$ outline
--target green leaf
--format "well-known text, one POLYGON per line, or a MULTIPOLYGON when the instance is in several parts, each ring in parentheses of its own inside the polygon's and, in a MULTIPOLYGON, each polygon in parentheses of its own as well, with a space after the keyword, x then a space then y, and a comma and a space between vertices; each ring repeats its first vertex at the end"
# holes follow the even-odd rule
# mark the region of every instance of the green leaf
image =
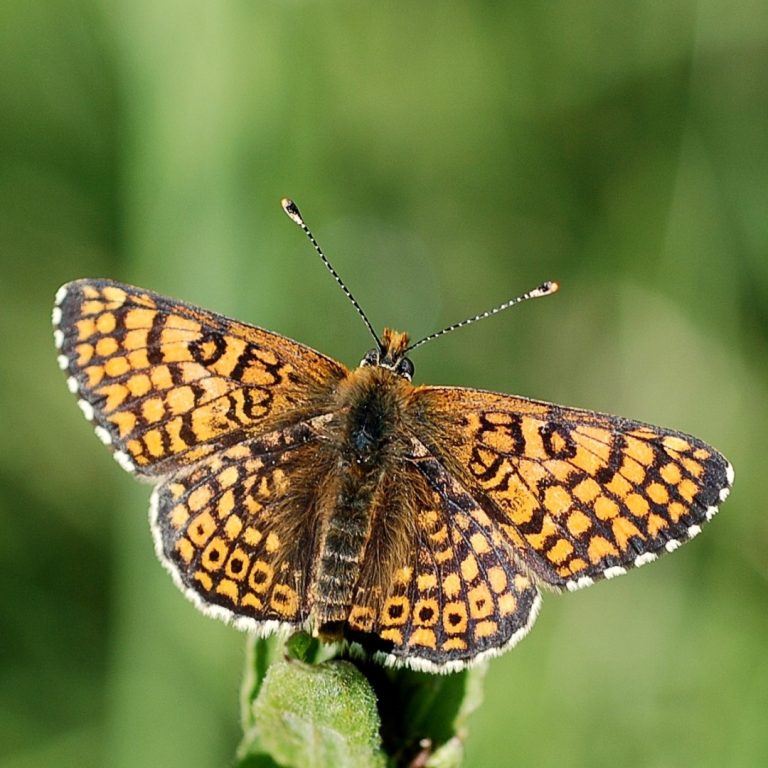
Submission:
POLYGON ((331 766, 342 768, 384 768, 386 760, 381 749, 380 724, 375 695, 366 678, 354 664, 348 661, 334 660, 316 664, 309 664, 292 658, 275 660, 262 677, 263 662, 269 657, 275 658, 276 646, 270 641, 255 641, 250 652, 248 680, 244 694, 244 738, 239 751, 239 768, 252 768, 278 765, 287 768, 325 768, 331 766))

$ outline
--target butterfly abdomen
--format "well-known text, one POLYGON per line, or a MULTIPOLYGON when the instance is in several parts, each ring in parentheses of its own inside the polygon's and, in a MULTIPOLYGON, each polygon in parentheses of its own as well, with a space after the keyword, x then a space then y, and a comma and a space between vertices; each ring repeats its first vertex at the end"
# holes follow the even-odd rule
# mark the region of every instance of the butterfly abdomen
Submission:
POLYGON ((339 472, 334 491, 328 493, 323 502, 324 509, 318 566, 314 586, 316 601, 314 611, 316 626, 343 621, 348 617, 360 576, 362 560, 377 554, 368 552, 376 510, 380 505, 381 484, 397 454, 397 428, 400 422, 400 395, 397 377, 388 371, 368 367, 353 372, 339 394, 339 408, 344 415, 339 421, 337 434, 332 446, 339 472))

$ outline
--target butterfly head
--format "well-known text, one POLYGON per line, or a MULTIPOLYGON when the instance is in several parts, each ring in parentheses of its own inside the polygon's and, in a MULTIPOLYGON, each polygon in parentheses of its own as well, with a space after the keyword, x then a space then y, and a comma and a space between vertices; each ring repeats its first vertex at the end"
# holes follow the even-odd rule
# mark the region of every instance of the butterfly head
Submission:
POLYGON ((368 352, 360 363, 360 367, 375 366, 385 368, 410 381, 414 372, 413 362, 405 356, 408 346, 409 338, 407 334, 385 328, 382 338, 380 347, 372 349, 368 352))

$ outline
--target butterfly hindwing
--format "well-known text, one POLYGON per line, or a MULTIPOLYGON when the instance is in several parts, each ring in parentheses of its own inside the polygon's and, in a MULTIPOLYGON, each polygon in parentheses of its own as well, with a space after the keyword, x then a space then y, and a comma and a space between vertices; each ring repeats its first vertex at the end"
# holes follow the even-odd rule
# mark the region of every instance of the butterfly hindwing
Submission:
POLYGON ((135 287, 104 280, 79 280, 61 287, 54 310, 55 339, 59 348, 59 364, 67 372, 69 390, 78 395, 81 409, 124 468, 144 475, 163 475, 243 439, 255 427, 263 431, 287 418, 295 421, 316 415, 324 396, 346 373, 345 367, 305 346, 284 337, 135 287))
POLYGON ((314 489, 310 478, 317 450, 318 428, 327 417, 319 418, 245 441, 203 459, 194 468, 185 468, 165 480, 153 493, 151 520, 157 553, 183 591, 204 611, 238 623, 243 627, 262 632, 276 622, 298 628, 309 616, 308 589, 316 543, 313 537, 317 527, 314 489))
POLYGON ((419 441, 413 439, 413 448, 406 462, 408 467, 401 480, 410 487, 415 523, 412 549, 402 565, 394 571, 389 594, 372 612, 362 593, 349 616, 352 629, 376 635, 378 641, 363 643, 378 648, 384 662, 429 671, 452 671, 510 648, 528 632, 538 612, 540 596, 531 578, 516 560, 511 549, 484 511, 419 441))
POLYGON ((540 581, 552 587, 573 589, 624 573, 628 567, 642 565, 697 534, 727 495, 733 471, 723 456, 701 441, 688 435, 616 417, 472 389, 424 387, 414 395, 419 432, 430 449, 455 474, 540 581))

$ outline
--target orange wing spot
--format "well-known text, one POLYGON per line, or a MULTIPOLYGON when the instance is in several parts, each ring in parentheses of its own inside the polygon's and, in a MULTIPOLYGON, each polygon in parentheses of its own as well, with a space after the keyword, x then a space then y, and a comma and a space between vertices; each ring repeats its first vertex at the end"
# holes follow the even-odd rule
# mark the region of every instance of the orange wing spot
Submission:
POLYGON ((439 614, 439 606, 437 600, 430 598, 418 600, 415 606, 414 611, 414 622, 420 626, 432 626, 437 622, 439 614))
POLYGON ((569 532, 576 537, 589 530, 592 526, 592 522, 584 513, 579 510, 575 510, 567 517, 566 524, 569 532))
POLYGON ((523 592, 531 586, 531 581, 529 577, 523 574, 517 573, 514 577, 514 588, 519 592, 523 592))
POLYGON ((690 503, 692 503, 698 491, 697 485, 691 480, 686 478, 679 484, 677 489, 681 496, 690 503))
POLYGON ((263 602, 251 592, 246 592, 243 596, 241 600, 241 604, 242 606, 254 608, 255 610, 259 611, 263 609, 263 602))
POLYGON ((226 542, 220 537, 216 535, 209 543, 205 549, 202 556, 202 565, 209 571, 214 572, 222 568, 227 557, 228 549, 226 542))
POLYGON ((216 593, 229 598, 236 606, 239 602, 239 591, 236 582, 230 579, 223 578, 216 586, 216 593))
POLYGON ((146 329, 135 329, 126 333, 123 342, 124 348, 129 351, 142 350, 147 346, 148 330, 146 329))
POLYGON ((517 607, 517 600, 514 594, 510 593, 500 594, 498 601, 498 606, 499 610, 502 615, 509 615, 514 613, 517 607))
POLYGON ((498 632, 498 625, 496 621, 490 620, 484 620, 477 624, 474 629, 474 634, 475 638, 482 638, 494 635, 498 632))
POLYGON ((470 546, 475 553, 482 555, 490 551, 491 547, 486 537, 480 533, 475 533, 470 538, 470 546))
POLYGON ((567 557, 573 553, 574 549, 571 543, 565 539, 558 539, 556 543, 548 550, 546 554, 548 559, 557 565, 567 559, 567 557))
POLYGON ((94 348, 91 344, 85 343, 81 343, 74 348, 77 355, 77 364, 80 368, 84 366, 92 359, 94 352, 94 348))
POLYGON ((126 330, 141 329, 149 329, 152 327, 154 320, 157 315, 157 311, 153 309, 143 308, 135 308, 126 312, 124 319, 124 323, 126 330))
POLYGON ((82 291, 84 298, 89 299, 93 299, 98 298, 102 295, 100 291, 92 285, 86 284, 82 286, 82 291))
POLYGON ((167 365, 157 365, 150 370, 150 376, 153 388, 161 390, 169 389, 174 386, 170 370, 167 365))
POLYGON ((410 608, 410 604, 407 598, 403 596, 391 596, 384 604, 382 611, 382 620, 385 625, 390 626, 399 626, 405 623, 408 619, 410 608))
POLYGON ((437 649, 437 642, 435 632, 431 629, 423 627, 418 627, 412 631, 408 639, 410 645, 426 647, 432 649, 437 649))
POLYGON ((461 587, 461 583, 458 574, 454 573, 448 573, 443 580, 443 591, 446 596, 452 597, 458 594, 461 587))
POLYGON ((495 566, 488 570, 487 575, 488 581, 494 593, 499 594, 503 593, 507 589, 508 583, 507 575, 503 568, 495 566))
POLYGON ((115 286, 107 286, 102 289, 102 295, 104 299, 121 307, 125 303, 126 297, 126 292, 122 289, 115 286))
POLYGON ((224 525, 224 533, 231 541, 238 537, 243 527, 242 521, 240 517, 232 513, 227 519, 224 525))
POLYGON ((455 638, 451 638, 445 641, 444 642, 441 647, 441 650, 445 651, 460 650, 467 650, 467 643, 462 639, 457 637, 455 638))
POLYGON ((259 529, 250 525, 245 529, 245 533, 244 535, 246 544, 250 544, 253 548, 263 539, 263 535, 259 529))
POLYGON ((166 318, 165 323, 166 327, 181 330, 192 331, 196 333, 200 333, 201 329, 200 323, 192 319, 179 315, 171 314, 166 318))
POLYGON ((85 373, 88 379, 88 385, 91 389, 95 387, 103 380, 105 372, 103 367, 98 365, 93 365, 85 369, 85 373))
POLYGON ((196 546, 201 547, 205 545, 214 532, 216 528, 215 522, 208 511, 204 511, 196 516, 186 530, 189 537, 196 546))
MULTIPOLYGON (((594 536, 589 540, 588 551, 588 555, 592 563, 596 564, 606 557, 611 556, 616 556, 620 553, 613 544, 605 538, 601 536, 594 536)), ((617 521, 621 521, 620 517, 617 521)))
POLYGON ((569 569, 571 574, 575 575, 587 568, 588 564, 586 561, 581 558, 575 558, 569 562, 569 569))
POLYGON ((380 633, 381 638, 392 642, 396 645, 402 645, 403 639, 402 633, 400 630, 393 628, 389 628, 384 630, 380 633))
POLYGON ((393 580, 394 584, 399 585, 405 585, 409 584, 412 578, 413 570, 411 566, 404 566, 396 571, 393 580))
POLYGON ((659 483, 654 482, 648 485, 646 489, 646 493, 651 500, 657 504, 667 504, 669 501, 669 494, 666 488, 659 483))
POLYGON ((631 483, 636 486, 640 485, 644 482, 646 474, 644 467, 638 462, 628 456, 625 456, 620 471, 623 476, 631 483))
POLYGON ((166 423, 166 432, 170 441, 170 452, 174 454, 184 451, 188 446, 186 442, 181 436, 180 434, 183 423, 181 417, 177 417, 166 423))
POLYGON ((545 507, 551 514, 556 515, 562 514, 566 510, 572 505, 573 499, 566 489, 558 485, 555 485, 547 487, 544 494, 543 502, 545 507))
POLYGON ((373 628, 374 614, 372 609, 368 606, 354 606, 351 611, 348 620, 351 627, 359 631, 369 631, 373 628))
POLYGON ((711 456, 711 452, 704 448, 698 448, 694 451, 693 455, 696 459, 703 460, 708 460, 711 456))
POLYGON ((108 336, 99 339, 96 343, 95 347, 95 351, 98 356, 105 357, 109 357, 117 351, 119 347, 117 340, 113 337, 108 336))
POLYGON ((110 384, 98 388, 95 392, 99 395, 106 398, 103 407, 104 412, 110 413, 123 404, 129 395, 129 391, 127 387, 121 384, 110 384))
POLYGON ((631 514, 637 517, 645 517, 649 512, 650 507, 647 500, 642 496, 636 493, 628 495, 624 501, 631 514))
MULTIPOLYGON (((135 439, 127 441, 127 447, 134 459, 142 459, 144 464, 149 461, 143 456, 144 450, 144 446, 142 442, 135 439)), ((116 414, 115 417, 122 416, 122 414, 116 414)), ((133 414, 129 414, 127 415, 133 416, 133 414)), ((109 420, 113 420, 111 416, 109 420)))
MULTIPOLYGON (((637 461, 646 466, 652 465, 654 461, 654 452, 651 446, 646 442, 631 436, 626 436, 626 449, 628 454, 637 461)), ((633 479, 628 476, 631 481, 633 479)))
POLYGON ((243 549, 236 547, 231 553, 227 561, 225 571, 228 576, 238 581, 242 581, 245 577, 248 571, 250 563, 250 558, 243 549))
POLYGON ((448 531, 447 526, 443 525, 443 526, 429 534, 429 540, 437 544, 443 544, 447 540, 448 536, 448 531))
POLYGON ((180 332, 164 330, 161 336, 161 347, 164 363, 173 363, 192 362, 194 359, 191 354, 188 344, 191 339, 187 338, 188 334, 181 334, 180 332))
POLYGON ((280 546, 280 539, 278 535, 274 532, 270 532, 267 536, 265 544, 265 548, 267 553, 271 554, 278 550, 280 546))
POLYGON ((651 513, 648 518, 647 525, 648 535, 653 538, 663 529, 668 527, 668 522, 662 517, 653 513, 651 513))
POLYGON ((186 488, 185 484, 179 483, 171 483, 168 485, 168 489, 174 499, 177 499, 184 495, 186 488))
POLYGON ((142 416, 147 423, 155 423, 163 419, 166 415, 164 402, 162 398, 154 397, 146 400, 142 403, 141 408, 142 416))
POLYGON ((217 475, 217 481, 222 488, 229 488, 237 482, 239 475, 238 468, 235 466, 228 466, 217 475))
POLYGON ((679 437, 673 436, 667 436, 663 438, 663 443, 666 449, 676 452, 683 453, 689 452, 691 450, 691 446, 689 442, 679 437))
POLYGON ((206 572, 201 570, 197 570, 193 575, 193 579, 201 585, 205 591, 210 591, 212 587, 212 580, 210 576, 206 572))
MULTIPOLYGON (((682 464, 686 471, 698 479, 702 476, 704 469, 702 465, 696 461, 687 457, 681 457, 682 464)), ((700 452, 698 451, 693 455, 696 455, 700 452)))
POLYGON ((470 614, 473 619, 479 619, 484 618, 492 612, 493 608, 493 600, 490 592, 488 588, 485 584, 480 584, 468 592, 468 598, 470 609, 470 614))
POLYGON ((479 571, 477 561, 473 555, 469 554, 461 563, 461 570, 462 576, 465 582, 470 583, 477 577, 479 571))
POLYGON ((204 484, 192 491, 188 498, 188 505, 191 511, 196 512, 207 506, 210 502, 212 497, 212 489, 208 484, 204 484))
POLYGON ((612 520, 612 529, 615 540, 622 551, 626 551, 629 538, 635 537, 644 538, 641 532, 629 519, 620 517, 612 520))
POLYGON ((79 341, 84 341, 96 334, 95 321, 91 318, 87 318, 77 321, 75 324, 77 331, 79 341))
POLYGON ((602 520, 608 520, 616 517, 619 513, 619 507, 614 501, 604 496, 600 496, 595 502, 594 506, 594 510, 597 517, 602 520))
POLYGON ((184 538, 178 540, 175 547, 181 558, 186 564, 190 563, 195 553, 195 549, 189 540, 184 538))
POLYGON ((151 383, 149 377, 145 374, 134 374, 124 383, 133 397, 141 397, 146 394, 151 390, 151 383))
POLYGON ((258 594, 262 594, 266 592, 271 584, 274 577, 274 570, 271 565, 262 560, 258 560, 253 565, 249 574, 248 583, 252 590, 258 594))
POLYGON ((105 310, 106 306, 104 302, 96 300, 89 300, 83 302, 80 309, 82 315, 86 316, 99 314, 105 310))
POLYGON ((128 352, 127 357, 130 367, 134 370, 139 370, 151 367, 147 354, 146 348, 139 350, 135 350, 128 352))
POLYGON ((228 518, 235 506, 235 500, 233 491, 230 489, 223 493, 216 504, 216 512, 219 519, 223 520, 228 518))
POLYGON ((574 495, 581 501, 585 503, 591 503, 601 492, 601 487, 593 478, 587 477, 576 485, 573 490, 574 495))
POLYGON ((425 573, 419 575, 417 578, 417 587, 420 592, 426 592, 437 587, 437 581, 436 576, 432 573, 425 573))
POLYGON ((577 428, 577 432, 586 436, 595 441, 610 445, 612 438, 611 434, 603 428, 591 426, 581 426, 577 428))
POLYGON ((110 312, 105 312, 98 317, 95 324, 98 332, 104 334, 110 334, 116 329, 116 319, 114 314, 110 312))
POLYGON ((523 417, 521 425, 521 429, 525 443, 525 453, 530 458, 544 459, 549 458, 549 454, 545 451, 540 429, 543 425, 543 422, 529 417, 523 417))
MULTIPOLYGON (((109 421, 117 427, 120 438, 123 438, 134 430, 136 423, 136 418, 135 414, 129 411, 124 411, 112 414, 108 416, 109 421)), ((129 450, 133 450, 129 444, 129 450)), ((137 441, 131 441, 135 443, 137 441)))
POLYGON ((113 378, 121 376, 128 372, 130 368, 128 361, 125 357, 112 357, 105 362, 104 369, 106 375, 113 378))
POLYGON ((570 461, 572 464, 590 475, 594 475, 604 464, 599 458, 592 453, 580 447, 570 461))
POLYGON ((673 522, 676 523, 688 512, 688 510, 685 505, 684 505, 679 502, 673 502, 668 505, 667 510, 668 513, 673 522))
POLYGON ((453 549, 449 547, 445 549, 434 553, 434 558, 436 562, 440 564, 445 563, 452 560, 454 556, 453 549))
POLYGON ((606 485, 606 489, 615 496, 622 498, 631 492, 633 488, 632 484, 620 473, 616 473, 612 479, 606 485))
POLYGON ((210 370, 217 374, 228 378, 237 364, 239 357, 245 349, 246 345, 242 339, 230 337, 226 339, 226 344, 223 355, 210 366, 210 370))
POLYGON ((182 504, 175 505, 170 514, 169 519, 171 526, 178 531, 186 524, 189 518, 189 513, 187 507, 182 504))
POLYGON ((466 605, 462 602, 457 601, 448 603, 444 607, 442 616, 443 624, 443 628, 450 634, 461 633, 466 631, 468 622, 466 605))
POLYGON ((682 477, 680 469, 677 464, 670 462, 662 467, 660 471, 660 475, 665 482, 670 485, 675 485, 680 482, 682 477))

